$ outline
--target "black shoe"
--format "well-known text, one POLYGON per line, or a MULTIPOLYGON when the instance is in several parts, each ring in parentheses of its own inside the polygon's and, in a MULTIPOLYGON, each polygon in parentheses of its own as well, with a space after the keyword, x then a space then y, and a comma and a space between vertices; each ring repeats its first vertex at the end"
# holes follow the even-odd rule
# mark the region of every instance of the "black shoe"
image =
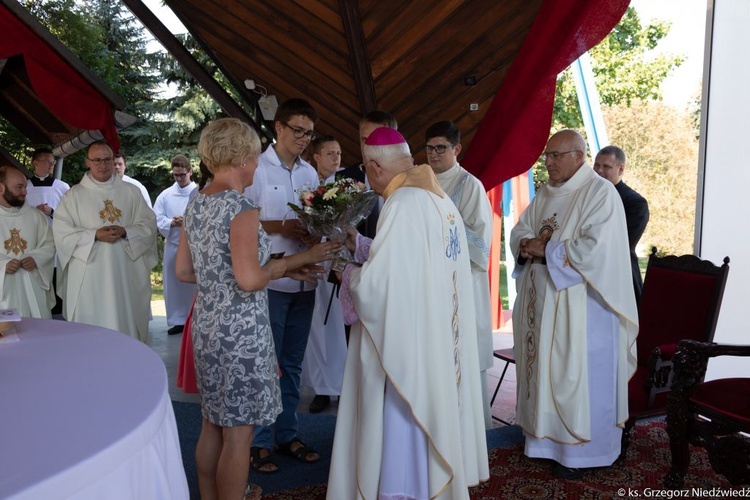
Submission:
POLYGON ((330 404, 330 396, 326 395, 316 395, 309 406, 309 413, 319 413, 326 409, 330 404))
POLYGON ((563 464, 556 463, 551 470, 551 474, 556 477, 563 479, 570 480, 575 480, 580 479, 583 475, 585 469, 575 468, 571 468, 561 465, 563 464))
POLYGON ((182 333, 184 329, 184 325, 176 325, 168 329, 168 335, 173 335, 182 333))

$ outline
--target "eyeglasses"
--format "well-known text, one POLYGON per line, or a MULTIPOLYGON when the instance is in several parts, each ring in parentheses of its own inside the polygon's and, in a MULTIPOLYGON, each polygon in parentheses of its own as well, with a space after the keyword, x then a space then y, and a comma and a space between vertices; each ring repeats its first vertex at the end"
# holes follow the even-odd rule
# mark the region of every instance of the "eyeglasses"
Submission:
POLYGON ((449 145, 445 145, 442 144, 438 145, 434 145, 436 146, 429 145, 425 146, 424 149, 428 154, 433 152, 433 151, 440 155, 444 154, 447 150, 449 148, 453 146, 449 145))
POLYGON ((172 174, 174 178, 183 178, 187 176, 187 173, 174 173, 172 174))
POLYGON ((571 151, 557 152, 554 151, 550 152, 546 152, 542 153, 541 158, 546 159, 544 160, 550 159, 557 160, 563 156, 563 155, 574 152, 578 152, 578 150, 569 150, 571 151))
POLYGON ((293 127, 286 123, 282 122, 280 123, 291 130, 292 130, 294 137, 298 139, 302 139, 304 137, 308 138, 309 140, 313 140, 317 137, 317 133, 312 130, 307 130, 293 127))
POLYGON ((36 159, 37 160, 33 160, 33 162, 46 164, 51 165, 55 164, 56 163, 54 160, 50 160, 36 159))
POLYGON ((112 164, 113 163, 113 159, 112 157, 104 158, 88 158, 87 156, 87 159, 96 165, 108 164, 112 164))

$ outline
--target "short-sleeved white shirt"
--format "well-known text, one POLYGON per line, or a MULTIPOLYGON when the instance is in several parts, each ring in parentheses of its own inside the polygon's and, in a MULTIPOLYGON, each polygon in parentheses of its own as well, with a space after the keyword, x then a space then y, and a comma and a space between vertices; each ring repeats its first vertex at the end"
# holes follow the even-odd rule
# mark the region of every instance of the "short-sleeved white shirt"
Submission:
MULTIPOLYGON (((260 220, 265 221, 296 219, 296 214, 289 208, 288 203, 299 204, 298 190, 316 187, 319 183, 317 171, 309 164, 297 156, 292 170, 282 163, 275 151, 274 147, 270 146, 259 157, 258 167, 255 172, 252 185, 245 189, 243 194, 261 207, 260 220)), ((284 252, 287 256, 306 250, 307 246, 297 240, 284 237, 280 234, 270 234, 273 247, 273 253, 284 252)), ((315 285, 298 281, 290 278, 280 278, 269 283, 268 289, 290 293, 305 290, 313 290, 315 285)))

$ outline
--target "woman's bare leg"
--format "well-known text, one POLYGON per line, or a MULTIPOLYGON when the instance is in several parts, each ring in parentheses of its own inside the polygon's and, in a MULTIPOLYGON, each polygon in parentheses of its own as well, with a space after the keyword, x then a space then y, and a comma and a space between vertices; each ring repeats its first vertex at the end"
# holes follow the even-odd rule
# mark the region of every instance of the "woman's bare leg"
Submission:
POLYGON ((200 493, 202 500, 218 500, 219 496, 219 491, 217 485, 217 468, 223 445, 223 441, 222 428, 204 419, 203 419, 201 432, 196 447, 196 464, 200 493))
POLYGON ((226 427, 222 428, 223 444, 219 458, 216 473, 216 480, 220 499, 227 500, 243 498, 249 474, 250 460, 250 448, 253 436, 253 425, 246 426, 226 427))

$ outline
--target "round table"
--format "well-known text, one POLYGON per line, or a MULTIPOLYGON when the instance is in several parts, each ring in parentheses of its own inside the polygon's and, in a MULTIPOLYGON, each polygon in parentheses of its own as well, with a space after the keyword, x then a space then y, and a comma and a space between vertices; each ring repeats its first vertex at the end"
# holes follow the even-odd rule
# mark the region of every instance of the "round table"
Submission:
POLYGON ((189 497, 174 415, 168 394, 166 369, 158 355, 147 346, 121 333, 99 327, 63 321, 25 318, 15 326, 15 334, 0 340, 0 498, 90 498, 177 499, 189 497))

